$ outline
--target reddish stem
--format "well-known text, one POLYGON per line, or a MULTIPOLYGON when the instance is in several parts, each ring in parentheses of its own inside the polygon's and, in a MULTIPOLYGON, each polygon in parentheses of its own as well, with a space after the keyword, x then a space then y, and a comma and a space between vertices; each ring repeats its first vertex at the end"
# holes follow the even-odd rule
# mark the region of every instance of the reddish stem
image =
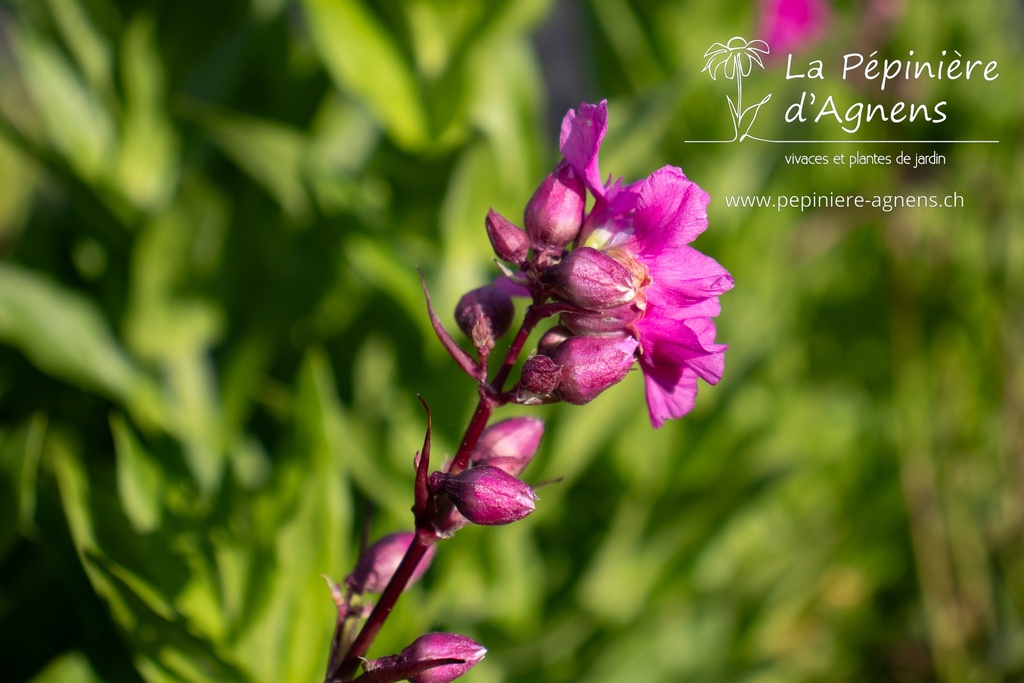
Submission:
MULTIPOLYGON (((437 537, 422 517, 426 507, 419 504, 422 492, 418 490, 415 506, 417 533, 398 568, 340 664, 334 672, 329 672, 327 683, 352 680, 363 658, 391 612, 430 545, 437 541, 437 537)), ((543 319, 569 309, 564 304, 543 304, 535 303, 527 308, 522 325, 513 340, 497 373, 491 383, 480 383, 478 405, 469 423, 457 453, 448 471, 454 475, 464 470, 494 410, 507 401, 502 397, 504 385, 535 326, 543 319)), ((429 455, 429 425, 428 435, 420 458, 429 455)), ((421 470, 427 469, 424 462, 421 470)))
POLYGON ((417 533, 402 561, 343 660, 335 672, 328 676, 328 681, 340 680, 345 681, 351 680, 373 641, 379 632, 428 548, 436 539, 421 533, 417 533))
POLYGON ((522 324, 507 351, 501 365, 490 384, 480 384, 480 399, 458 450, 447 472, 457 474, 467 468, 472 453, 495 408, 506 403, 508 399, 503 396, 504 386, 521 353, 531 333, 541 320, 573 308, 560 304, 533 304, 527 308, 522 324))

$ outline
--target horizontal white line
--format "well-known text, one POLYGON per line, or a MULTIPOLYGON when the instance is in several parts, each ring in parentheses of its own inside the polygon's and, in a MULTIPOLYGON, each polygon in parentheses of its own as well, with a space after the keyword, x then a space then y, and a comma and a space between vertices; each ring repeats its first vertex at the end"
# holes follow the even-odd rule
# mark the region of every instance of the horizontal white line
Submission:
MULTIPOLYGON (((998 144, 1000 140, 770 140, 750 137, 746 139, 776 144, 998 144)), ((738 141, 732 140, 685 140, 684 143, 699 144, 724 144, 738 141)))

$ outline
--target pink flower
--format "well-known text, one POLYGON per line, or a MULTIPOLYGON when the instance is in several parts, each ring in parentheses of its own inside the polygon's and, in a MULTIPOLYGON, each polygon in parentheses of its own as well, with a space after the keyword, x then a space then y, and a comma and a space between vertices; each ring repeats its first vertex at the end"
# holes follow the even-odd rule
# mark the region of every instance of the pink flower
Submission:
POLYGON ((784 54, 797 51, 817 39, 823 34, 829 19, 829 6, 822 0, 763 0, 760 4, 760 24, 759 35, 768 43, 774 54, 780 57, 784 54))
POLYGON ((569 267, 558 267, 558 292, 562 299, 586 309, 586 313, 563 316, 563 323, 580 335, 605 335, 624 330, 638 339, 650 418, 654 427, 660 427, 665 419, 681 417, 693 409, 698 377, 713 385, 722 378, 726 346, 715 342, 715 328, 712 318, 720 312, 718 295, 732 288, 734 279, 715 261, 687 245, 706 229, 709 195, 687 178, 680 168, 665 166, 644 180, 624 186, 621 180, 602 182, 598 164, 598 151, 607 127, 607 107, 604 101, 597 105, 581 104, 579 111, 570 111, 563 120, 560 146, 566 161, 583 179, 595 202, 576 241, 576 249, 592 248, 623 266, 620 272, 592 256, 568 259, 569 267), (578 279, 571 270, 580 269, 578 279))

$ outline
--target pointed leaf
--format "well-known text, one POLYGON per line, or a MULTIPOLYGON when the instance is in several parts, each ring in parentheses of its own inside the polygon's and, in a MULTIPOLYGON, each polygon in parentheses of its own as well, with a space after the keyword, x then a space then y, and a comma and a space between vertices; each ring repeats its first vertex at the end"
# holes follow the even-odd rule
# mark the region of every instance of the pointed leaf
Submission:
POLYGON ((407 60, 388 31, 362 3, 355 0, 305 0, 304 4, 309 15, 309 25, 317 48, 331 76, 340 89, 363 98, 397 144, 408 149, 420 148, 429 142, 427 119, 414 74, 407 60))

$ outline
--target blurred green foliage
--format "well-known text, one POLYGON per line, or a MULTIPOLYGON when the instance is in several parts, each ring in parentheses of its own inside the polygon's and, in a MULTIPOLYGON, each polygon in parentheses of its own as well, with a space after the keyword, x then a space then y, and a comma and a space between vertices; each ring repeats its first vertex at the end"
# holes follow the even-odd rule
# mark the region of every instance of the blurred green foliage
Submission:
MULTIPOLYGON (((323 675, 334 612, 321 573, 340 579, 351 569, 364 525, 376 536, 410 525, 412 458, 425 427, 417 392, 434 410, 435 453, 453 452, 475 396, 432 339, 415 270, 422 267, 440 310, 496 273, 481 224, 489 206, 514 218, 557 158, 557 122, 567 106, 609 97, 611 118, 601 169, 633 179, 674 163, 712 193, 711 227, 696 245, 732 270, 738 286, 724 297, 719 337, 731 345, 724 382, 702 389, 693 415, 652 432, 635 375, 585 408, 549 406, 546 442, 529 478, 563 480, 542 489, 538 513, 512 528, 464 530, 443 545, 427 579, 403 598, 371 654, 393 653, 427 629, 465 632, 491 648, 472 681, 1011 681, 1024 677, 1024 279, 1021 10, 1016 3, 837 2, 828 40, 813 53, 834 63, 845 51, 933 54, 944 48, 1001 64, 994 83, 928 81, 914 99, 950 102, 944 138, 1000 139, 999 145, 944 145, 947 164, 911 173, 896 165, 811 169, 784 164, 785 145, 685 145, 684 141, 730 137, 724 90, 699 71, 708 44, 754 31, 755 10, 746 3, 592 0, 588 3, 313 0, 169 2, 118 0, 8 0, 0 5, 0 664, 6 681, 316 681, 323 675), (779 211, 724 207, 721 195, 809 193, 963 194, 963 209, 779 211)), ((747 85, 792 101, 801 90, 776 62, 747 85)), ((878 99, 869 84, 831 79, 831 92, 850 101, 878 99)), ((862 139, 901 139, 907 130, 874 120, 862 139)), ((761 113, 761 135, 784 139, 788 132, 761 113)))

